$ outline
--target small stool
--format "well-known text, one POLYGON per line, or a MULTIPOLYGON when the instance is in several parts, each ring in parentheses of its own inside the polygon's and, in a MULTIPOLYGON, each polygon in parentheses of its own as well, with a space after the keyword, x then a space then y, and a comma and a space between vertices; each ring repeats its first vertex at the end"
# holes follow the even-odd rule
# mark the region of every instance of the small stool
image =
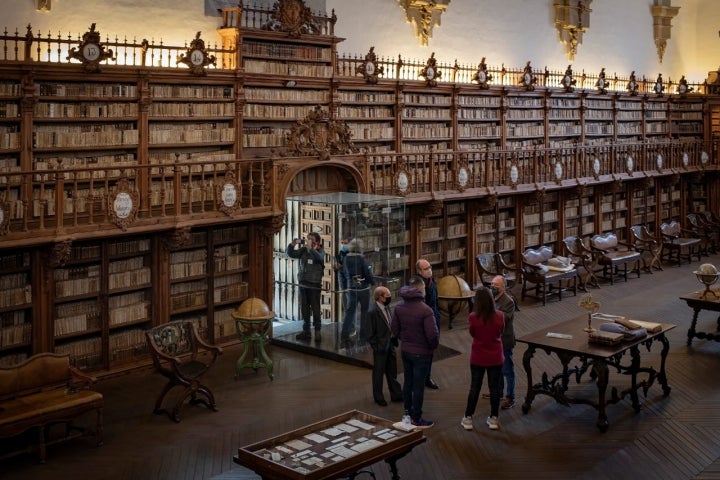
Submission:
POLYGON ((243 368, 252 368, 256 373, 259 368, 265 368, 271 381, 274 379, 273 370, 273 362, 265 350, 264 346, 267 340, 271 325, 271 319, 276 316, 260 298, 249 298, 243 302, 237 310, 231 314, 234 319, 237 333, 244 346, 243 352, 236 362, 236 380, 243 368), (246 361, 247 356, 252 349, 252 361, 246 361))

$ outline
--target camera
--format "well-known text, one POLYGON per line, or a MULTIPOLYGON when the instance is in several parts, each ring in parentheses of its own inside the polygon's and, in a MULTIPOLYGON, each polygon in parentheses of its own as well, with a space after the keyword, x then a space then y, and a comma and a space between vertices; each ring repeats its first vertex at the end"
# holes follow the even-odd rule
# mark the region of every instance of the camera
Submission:
POLYGON ((306 241, 306 239, 305 238, 301 238, 299 242, 301 246, 302 245, 305 245, 306 241))

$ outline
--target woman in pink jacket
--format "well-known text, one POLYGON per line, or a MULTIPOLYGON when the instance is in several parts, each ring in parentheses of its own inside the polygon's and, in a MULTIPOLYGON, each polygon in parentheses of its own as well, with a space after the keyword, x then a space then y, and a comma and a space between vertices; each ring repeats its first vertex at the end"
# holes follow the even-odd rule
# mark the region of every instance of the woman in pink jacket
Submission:
POLYGON ((470 357, 471 383, 464 417, 461 421, 461 426, 467 430, 472 430, 473 426, 472 416, 475 411, 486 371, 487 373, 491 407, 489 416, 486 421, 490 429, 495 430, 499 429, 498 416, 500 399, 499 380, 504 359, 502 341, 501 337, 504 329, 504 314, 496 309, 491 292, 486 288, 480 288, 475 294, 473 311, 469 314, 469 331, 473 339, 470 357))

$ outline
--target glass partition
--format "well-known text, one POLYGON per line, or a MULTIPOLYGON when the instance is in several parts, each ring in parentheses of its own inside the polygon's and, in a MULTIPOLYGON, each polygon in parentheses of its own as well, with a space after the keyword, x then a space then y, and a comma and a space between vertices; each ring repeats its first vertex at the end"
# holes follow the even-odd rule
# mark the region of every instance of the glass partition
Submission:
POLYGON ((397 289, 405 283, 409 268, 409 233, 406 227, 405 198, 399 197, 337 192, 287 198, 287 214, 285 224, 275 239, 274 277, 275 287, 273 308, 276 314, 273 337, 305 344, 309 347, 335 351, 360 347, 365 344, 364 320, 372 298, 372 291, 376 285, 386 285, 397 299, 397 289), (310 319, 311 338, 294 338, 304 330, 301 305, 303 298, 298 277, 303 263, 301 249, 309 246, 308 235, 312 232, 319 234, 324 252, 324 264, 322 280, 319 287, 322 327, 316 336, 312 315, 310 319), (288 256, 288 247, 296 253, 288 256), (294 239, 300 240, 291 247, 294 239))

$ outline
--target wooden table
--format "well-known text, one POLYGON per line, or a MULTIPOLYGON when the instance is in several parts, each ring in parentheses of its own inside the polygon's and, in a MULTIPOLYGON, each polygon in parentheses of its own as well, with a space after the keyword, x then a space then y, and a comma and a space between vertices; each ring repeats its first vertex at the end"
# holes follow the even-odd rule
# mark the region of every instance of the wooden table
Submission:
POLYGON ((415 446, 426 441, 421 428, 408 432, 393 428, 393 422, 354 410, 239 449, 233 461, 258 473, 265 480, 285 480, 289 479, 306 480, 333 479, 344 477, 354 479, 363 468, 381 461, 388 463, 393 479, 399 479, 396 462, 411 451, 415 446))
POLYGON ((720 315, 716 323, 716 332, 697 332, 697 323, 699 314, 701 310, 720 312, 720 289, 712 289, 707 294, 702 290, 686 294, 679 298, 685 301, 694 312, 692 321, 687 334, 687 346, 691 346, 692 339, 695 337, 702 339, 720 341, 720 315))
POLYGON ((596 424, 602 433, 608 429, 609 424, 605 410, 607 404, 615 404, 629 394, 634 409, 637 413, 640 409, 637 391, 641 388, 645 395, 656 379, 661 384, 664 396, 669 395, 671 388, 667 382, 665 367, 669 346, 665 333, 676 326, 662 322, 660 332, 650 333, 642 339, 622 342, 613 346, 608 346, 589 342, 587 333, 582 330, 587 324, 587 315, 583 316, 560 323, 517 339, 518 342, 526 343, 528 347, 523 357, 523 365, 527 375, 528 392, 522 407, 523 413, 527 414, 535 397, 540 394, 551 396, 559 403, 568 406, 572 403, 592 405, 598 412, 596 424), (560 361, 562 368, 561 373, 553 374, 543 372, 540 383, 534 383, 531 362, 537 350, 544 350, 548 355, 555 354, 560 361), (569 380, 574 377, 579 384, 582 376, 589 370, 592 379, 596 381, 598 393, 597 400, 572 397, 568 392, 569 380), (659 370, 641 364, 641 346, 645 346, 647 351, 657 340, 662 344, 661 358, 659 370), (631 377, 631 386, 619 392, 616 387, 612 388, 610 398, 606 399, 610 367, 615 371, 631 377), (571 339, 547 337, 548 332, 573 335, 571 339), (570 367, 570 361, 577 357, 577 365, 570 367), (629 352, 629 360, 623 363, 624 356, 629 352), (638 374, 647 375, 639 382, 638 374))

